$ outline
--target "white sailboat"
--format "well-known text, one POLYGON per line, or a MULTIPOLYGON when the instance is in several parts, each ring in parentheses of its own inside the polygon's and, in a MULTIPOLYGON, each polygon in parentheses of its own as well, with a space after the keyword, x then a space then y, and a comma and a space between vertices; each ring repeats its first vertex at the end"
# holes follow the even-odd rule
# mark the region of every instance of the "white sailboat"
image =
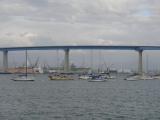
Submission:
POLYGON ((26 59, 26 67, 25 65, 26 71, 24 75, 20 75, 11 79, 14 81, 34 81, 34 77, 30 76, 28 76, 28 71, 27 73, 28 68, 27 55, 27 49, 25 53, 26 59))

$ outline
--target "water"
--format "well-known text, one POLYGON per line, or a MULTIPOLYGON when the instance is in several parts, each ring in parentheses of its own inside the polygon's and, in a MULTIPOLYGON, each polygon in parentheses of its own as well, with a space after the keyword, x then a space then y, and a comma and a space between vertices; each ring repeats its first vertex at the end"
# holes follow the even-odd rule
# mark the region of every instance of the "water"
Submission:
POLYGON ((13 76, 4 75, 0 75, 0 120, 136 120, 160 120, 160 113, 160 80, 148 81, 125 81, 120 79, 116 80, 112 80, 105 82, 99 83, 89 82, 81 80, 69 81, 49 81, 46 75, 38 75, 35 82, 17 82, 9 80, 13 76))

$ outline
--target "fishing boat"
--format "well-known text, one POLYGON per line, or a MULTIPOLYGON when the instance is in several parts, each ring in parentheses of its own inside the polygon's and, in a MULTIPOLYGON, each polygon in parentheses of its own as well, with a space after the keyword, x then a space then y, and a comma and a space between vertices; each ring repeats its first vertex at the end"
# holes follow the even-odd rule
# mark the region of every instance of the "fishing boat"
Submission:
POLYGON ((26 67, 25 65, 26 70, 24 75, 20 75, 11 79, 11 80, 16 81, 34 81, 34 77, 30 76, 28 76, 28 71, 27 73, 28 68, 27 65, 28 67, 27 60, 27 49, 25 53, 26 57, 26 67))

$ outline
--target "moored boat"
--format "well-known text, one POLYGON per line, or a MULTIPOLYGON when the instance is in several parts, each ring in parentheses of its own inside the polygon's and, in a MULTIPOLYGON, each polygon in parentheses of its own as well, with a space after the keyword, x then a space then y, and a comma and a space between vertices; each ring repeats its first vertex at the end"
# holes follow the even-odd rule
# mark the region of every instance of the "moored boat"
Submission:
POLYGON ((79 76, 79 79, 83 80, 87 80, 91 79, 91 76, 87 75, 83 75, 79 76))
POLYGON ((48 76, 49 80, 73 80, 75 79, 69 76, 62 75, 56 76, 50 76, 52 75, 48 76))
POLYGON ((34 81, 34 77, 30 76, 28 76, 28 70, 27 57, 27 50, 25 51, 26 59, 26 63, 25 70, 25 74, 24 75, 20 75, 11 79, 11 80, 16 81, 34 81))
POLYGON ((106 82, 108 80, 104 79, 92 79, 87 82, 106 82))
POLYGON ((156 79, 150 76, 140 75, 134 75, 136 76, 131 76, 124 79, 125 80, 131 81, 142 80, 152 80, 156 79))
POLYGON ((34 81, 34 78, 30 76, 19 76, 11 79, 14 81, 34 81))
POLYGON ((87 81, 90 82, 106 82, 108 80, 100 76, 92 76, 90 80, 87 81))

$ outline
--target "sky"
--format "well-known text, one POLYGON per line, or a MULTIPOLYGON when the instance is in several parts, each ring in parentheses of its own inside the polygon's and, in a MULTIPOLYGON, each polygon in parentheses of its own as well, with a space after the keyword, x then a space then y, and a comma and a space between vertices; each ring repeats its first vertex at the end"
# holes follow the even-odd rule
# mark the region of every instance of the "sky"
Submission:
POLYGON ((89 44, 109 45, 160 45, 159 35, 160 31, 160 0, 93 0, 29 0, 0 0, 0 26, 1 30, 0 35, 0 46, 19 46, 46 45, 83 45, 89 44))
POLYGON ((160 0, 0 0, 0 47, 19 46, 26 46, 49 45, 160 45, 160 7, 160 0))

